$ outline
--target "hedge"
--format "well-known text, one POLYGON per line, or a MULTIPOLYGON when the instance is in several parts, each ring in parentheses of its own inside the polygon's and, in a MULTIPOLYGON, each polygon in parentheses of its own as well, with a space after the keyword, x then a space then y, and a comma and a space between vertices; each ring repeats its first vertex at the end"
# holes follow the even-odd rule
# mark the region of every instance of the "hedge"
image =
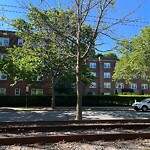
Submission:
MULTIPOLYGON (((148 96, 127 96, 113 96, 95 95, 84 95, 83 98, 83 106, 131 106, 135 99, 138 101, 139 101, 145 98, 150 97, 148 96)), ((26 102, 27 104, 27 106, 43 106, 50 107, 51 105, 51 97, 49 96, 27 96, 29 97, 23 96, 0 96, 0 107, 19 107, 26 106, 26 102)), ((72 95, 65 95, 61 96, 56 96, 56 103, 55 101, 56 106, 76 106, 76 96, 72 95)))

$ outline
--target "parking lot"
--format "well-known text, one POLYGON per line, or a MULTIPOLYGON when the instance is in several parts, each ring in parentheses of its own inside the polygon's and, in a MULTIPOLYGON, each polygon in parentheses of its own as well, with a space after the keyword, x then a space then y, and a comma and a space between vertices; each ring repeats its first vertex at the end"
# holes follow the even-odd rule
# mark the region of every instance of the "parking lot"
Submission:
MULTIPOLYGON (((0 113, 0 121, 25 121, 50 120, 74 120, 76 111, 74 110, 69 110, 45 111, 37 110, 39 111, 30 111, 12 110, 1 110, 0 113)), ((104 119, 150 119, 150 111, 145 112, 139 111, 138 112, 131 109, 132 110, 103 110, 87 111, 83 111, 83 119, 87 119, 85 120, 91 119, 89 120, 99 119, 103 120, 104 119)))

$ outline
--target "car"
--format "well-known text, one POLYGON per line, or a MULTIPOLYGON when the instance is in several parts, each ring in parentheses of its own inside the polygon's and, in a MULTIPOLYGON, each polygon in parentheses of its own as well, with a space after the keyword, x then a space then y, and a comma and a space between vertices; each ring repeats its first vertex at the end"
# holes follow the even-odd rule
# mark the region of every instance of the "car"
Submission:
POLYGON ((143 100, 139 102, 138 103, 135 99, 135 101, 132 105, 132 109, 133 107, 136 111, 143 110, 141 111, 146 112, 149 108, 150 110, 150 98, 147 98, 143 100))

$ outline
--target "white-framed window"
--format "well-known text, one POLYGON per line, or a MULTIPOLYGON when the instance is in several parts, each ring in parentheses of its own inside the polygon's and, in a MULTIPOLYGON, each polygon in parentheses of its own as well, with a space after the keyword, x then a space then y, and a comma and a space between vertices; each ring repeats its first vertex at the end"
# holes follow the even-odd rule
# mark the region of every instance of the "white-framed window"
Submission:
POLYGON ((104 72, 104 78, 111 78, 110 72, 104 72))
POLYGON ((92 82, 90 86, 90 88, 96 88, 97 86, 96 87, 96 82, 92 82))
POLYGON ((0 54, 0 59, 1 61, 4 57, 4 55, 2 54, 0 54))
POLYGON ((142 89, 148 89, 148 84, 141 84, 142 89))
POLYGON ((0 37, 0 46, 9 46, 9 38, 4 37, 0 37))
POLYGON ((89 67, 95 69, 96 67, 96 63, 94 62, 90 62, 89 65, 89 67))
POLYGON ((72 83, 72 88, 76 88, 76 83, 72 83))
POLYGON ((96 77, 96 72, 91 72, 91 75, 95 77, 96 77))
POLYGON ((43 89, 31 89, 31 95, 43 95, 43 89))
POLYGON ((104 68, 109 69, 111 68, 110 63, 104 63, 104 68))
POLYGON ((0 88, 0 95, 6 95, 6 88, 0 88))
POLYGON ((137 75, 133 74, 132 77, 133 79, 137 79, 137 75))
POLYGON ((129 88, 132 89, 137 89, 137 84, 135 83, 131 83, 130 85, 129 83, 129 88))
POLYGON ((116 88, 123 89, 124 87, 124 83, 116 83, 116 88))
POLYGON ((104 82, 104 88, 111 88, 111 83, 109 82, 104 82))
POLYGON ((15 95, 18 96, 20 95, 20 89, 19 88, 15 88, 15 95))
POLYGON ((141 79, 143 80, 147 80, 147 77, 145 75, 141 75, 141 79))
POLYGON ((7 80, 7 75, 3 73, 0 71, 0 80, 7 80))
POLYGON ((21 46, 23 45, 23 39, 18 39, 18 45, 21 46))
POLYGON ((104 93, 104 95, 111 95, 111 93, 104 93))

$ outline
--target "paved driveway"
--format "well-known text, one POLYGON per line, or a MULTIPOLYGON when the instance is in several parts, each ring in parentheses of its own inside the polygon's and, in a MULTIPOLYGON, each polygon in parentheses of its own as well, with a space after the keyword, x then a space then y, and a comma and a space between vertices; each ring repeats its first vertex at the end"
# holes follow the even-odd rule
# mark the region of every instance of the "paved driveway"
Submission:
MULTIPOLYGON (((65 111, 60 110, 62 111, 0 111, 0 121, 29 121, 46 120, 74 120, 75 118, 75 111, 71 110, 65 111)), ((150 111, 146 112, 137 112, 133 110, 129 110, 127 111, 83 111, 83 119, 104 119, 150 119, 150 111)))

